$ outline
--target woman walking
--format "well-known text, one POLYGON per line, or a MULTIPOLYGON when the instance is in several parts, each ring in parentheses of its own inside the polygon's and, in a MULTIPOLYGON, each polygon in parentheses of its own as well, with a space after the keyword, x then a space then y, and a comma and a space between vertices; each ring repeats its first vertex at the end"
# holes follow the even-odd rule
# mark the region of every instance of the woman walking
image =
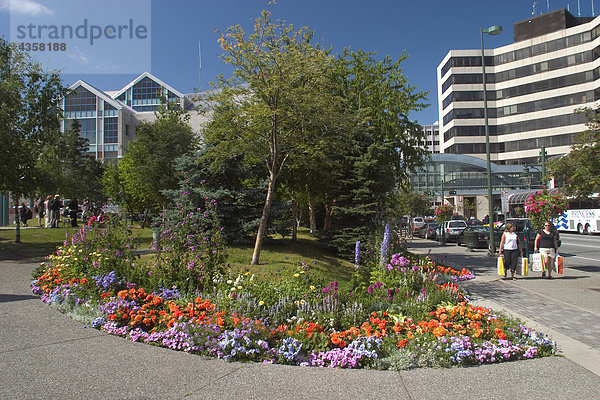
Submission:
POLYGON ((510 270, 512 280, 516 280, 515 273, 517 267, 519 254, 521 254, 521 245, 516 232, 515 234, 515 226, 511 223, 506 223, 505 231, 502 236, 499 248, 499 252, 504 258, 505 277, 508 270, 510 270))
POLYGON ((557 232, 551 230, 551 221, 546 221, 542 230, 537 235, 535 241, 535 250, 537 253, 538 247, 544 262, 545 269, 542 273, 542 278, 546 277, 546 270, 548 279, 553 279, 552 272, 557 249, 558 249, 557 232))

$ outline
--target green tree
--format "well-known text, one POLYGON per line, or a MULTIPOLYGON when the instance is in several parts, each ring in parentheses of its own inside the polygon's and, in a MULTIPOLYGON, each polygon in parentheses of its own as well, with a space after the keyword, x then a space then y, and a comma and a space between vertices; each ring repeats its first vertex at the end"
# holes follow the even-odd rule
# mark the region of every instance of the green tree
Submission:
POLYGON ((578 197, 586 197, 596 193, 600 192, 600 115, 597 110, 586 109, 579 112, 586 112, 588 121, 587 124, 587 130, 577 135, 569 153, 560 158, 553 160, 548 163, 548 174, 553 176, 561 180, 565 183, 565 190, 566 194, 578 197))
POLYGON ((193 149, 194 135, 192 130, 180 110, 169 110, 164 108, 158 112, 156 122, 138 124, 136 137, 129 145, 127 151, 118 165, 118 171, 110 170, 104 180, 108 190, 108 194, 126 207, 129 212, 144 215, 166 207, 168 200, 163 191, 169 189, 176 189, 179 183, 180 175, 175 167, 175 160, 193 149))
POLYGON ((399 214, 403 215, 420 216, 426 216, 431 210, 431 205, 429 196, 408 190, 401 190, 398 194, 399 210, 399 214))
POLYGON ((87 153, 88 147, 88 140, 79 135, 80 124, 75 120, 71 126, 53 142, 48 144, 43 150, 37 162, 37 166, 43 177, 37 190, 41 193, 60 193, 70 197, 87 198, 94 202, 101 202, 103 199, 101 179, 103 174, 103 164, 87 153))
MULTIPOLYGON (((214 104, 214 118, 205 132, 206 141, 212 145, 211 154, 218 163, 232 155, 242 154, 247 165, 265 164, 268 183, 260 224, 258 228, 251 264, 258 264, 279 177, 286 167, 294 158, 312 152, 315 143, 327 132, 325 123, 330 115, 318 107, 333 97, 330 89, 331 61, 326 51, 309 44, 313 34, 306 28, 296 29, 292 26, 286 26, 283 21, 271 20, 269 12, 263 11, 260 17, 255 20, 254 32, 249 35, 238 25, 229 27, 219 40, 224 51, 223 60, 235 67, 234 78, 227 80, 219 79, 216 90, 209 100, 214 104), (312 128, 320 125, 321 129, 303 129, 309 120, 312 128)), ((334 106, 336 101, 329 101, 334 106)))
POLYGON ((403 54, 395 62, 389 56, 380 61, 375 60, 374 54, 361 51, 353 52, 346 50, 336 63, 336 71, 339 77, 340 95, 345 98, 356 116, 354 129, 348 131, 343 144, 336 149, 340 168, 332 172, 330 193, 334 205, 332 228, 327 235, 331 245, 341 253, 350 254, 352 245, 356 240, 365 241, 386 220, 392 217, 391 212, 397 207, 396 198, 392 194, 406 182, 410 171, 423 163, 425 152, 417 146, 423 138, 422 129, 408 118, 409 112, 422 109, 425 95, 410 85, 402 72, 401 64, 407 57, 403 54))
MULTIPOLYGON (((42 175, 37 167, 37 161, 44 148, 59 139, 60 134, 60 114, 56 107, 58 100, 65 95, 66 91, 61 82, 58 72, 53 71, 49 72, 43 70, 41 66, 13 45, 0 38, 0 191, 10 191, 17 212, 17 203, 22 195, 32 196, 39 188, 42 175)), ((17 217, 16 242, 20 242, 20 227, 17 217)))

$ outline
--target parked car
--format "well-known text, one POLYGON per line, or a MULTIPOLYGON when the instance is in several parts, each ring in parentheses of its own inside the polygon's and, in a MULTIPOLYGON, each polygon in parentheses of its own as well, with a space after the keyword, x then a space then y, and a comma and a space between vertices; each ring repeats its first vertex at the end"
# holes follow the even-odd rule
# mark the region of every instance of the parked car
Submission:
MULTIPOLYGON (((445 242, 455 241, 459 233, 463 231, 467 227, 467 223, 463 220, 452 220, 444 222, 443 227, 443 233, 445 242)), ((441 234, 439 239, 441 240, 441 234)))
POLYGON ((413 235, 416 234, 418 234, 418 231, 425 225, 425 221, 423 217, 414 217, 412 222, 413 224, 413 235))
POLYGON ((478 248, 488 248, 489 228, 482 225, 469 225, 462 231, 458 235, 456 239, 458 246, 467 245, 467 234, 468 236, 470 231, 474 234, 473 238, 475 242, 473 247, 478 248))
POLYGON ((437 236, 437 228, 439 224, 435 222, 427 222, 419 231, 418 236, 422 238, 435 240, 437 236))

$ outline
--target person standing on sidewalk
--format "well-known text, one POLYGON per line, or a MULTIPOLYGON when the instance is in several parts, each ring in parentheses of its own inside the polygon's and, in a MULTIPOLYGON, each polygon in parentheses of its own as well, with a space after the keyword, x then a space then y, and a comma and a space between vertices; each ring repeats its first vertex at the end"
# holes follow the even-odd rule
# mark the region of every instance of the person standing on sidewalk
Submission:
POLYGON ((558 247, 557 235, 557 231, 551 231, 551 221, 547 221, 544 223, 544 227, 537 235, 535 241, 535 251, 537 252, 539 248, 545 267, 545 269, 542 273, 542 278, 546 277, 546 270, 547 272, 547 278, 552 280, 552 271, 558 247))
POLYGON ((518 240, 518 236, 512 223, 506 223, 505 232, 503 233, 499 247, 499 252, 501 256, 503 254, 504 259, 505 277, 507 272, 510 268, 512 280, 516 280, 515 273, 517 267, 519 254, 522 253, 520 241, 518 240))

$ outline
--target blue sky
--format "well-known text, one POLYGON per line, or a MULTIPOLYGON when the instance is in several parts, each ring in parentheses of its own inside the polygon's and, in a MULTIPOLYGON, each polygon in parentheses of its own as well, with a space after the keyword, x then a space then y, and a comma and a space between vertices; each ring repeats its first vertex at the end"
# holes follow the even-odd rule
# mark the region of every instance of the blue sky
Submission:
MULTIPOLYGON (((239 24, 250 32, 254 20, 263 8, 270 10, 274 16, 296 26, 308 26, 315 31, 315 40, 333 47, 336 54, 346 47, 376 52, 378 57, 390 56, 397 59, 404 49, 410 57, 403 65, 404 72, 411 85, 429 94, 428 99, 429 107, 424 111, 411 113, 410 117, 422 124, 430 124, 437 120, 436 67, 450 49, 480 49, 480 29, 495 25, 502 25, 505 31, 499 36, 485 38, 486 47, 497 47, 512 43, 512 24, 529 18, 533 11, 533 0, 452 0, 278 0, 274 6, 267 0, 107 0, 99 2, 84 0, 0 0, 0 36, 17 41, 11 22, 38 18, 41 22, 53 18, 61 24, 69 23, 78 24, 84 18, 105 28, 112 23, 126 23, 130 19, 148 28, 147 35, 130 47, 111 51, 97 44, 92 54, 60 60, 53 58, 53 62, 64 63, 61 68, 85 73, 63 75, 66 85, 82 79, 102 90, 118 90, 146 69, 182 93, 189 93, 200 87, 206 89, 217 74, 231 75, 232 68, 221 61, 215 28, 222 32, 230 25, 239 24), (198 43, 201 43, 202 59, 201 82, 198 65, 198 43), (76 16, 75 4, 84 5, 81 12, 76 16), (87 62, 87 67, 76 65, 77 62, 87 62), (118 15, 124 21, 115 21, 118 15), (90 73, 100 71, 104 74, 90 73)), ((573 15, 578 16, 578 0, 536 0, 536 14, 568 7, 573 15)), ((600 0, 579 0, 580 16, 591 16, 593 5, 597 16, 600 10, 600 0)), ((69 42, 70 51, 76 46, 69 42)))

